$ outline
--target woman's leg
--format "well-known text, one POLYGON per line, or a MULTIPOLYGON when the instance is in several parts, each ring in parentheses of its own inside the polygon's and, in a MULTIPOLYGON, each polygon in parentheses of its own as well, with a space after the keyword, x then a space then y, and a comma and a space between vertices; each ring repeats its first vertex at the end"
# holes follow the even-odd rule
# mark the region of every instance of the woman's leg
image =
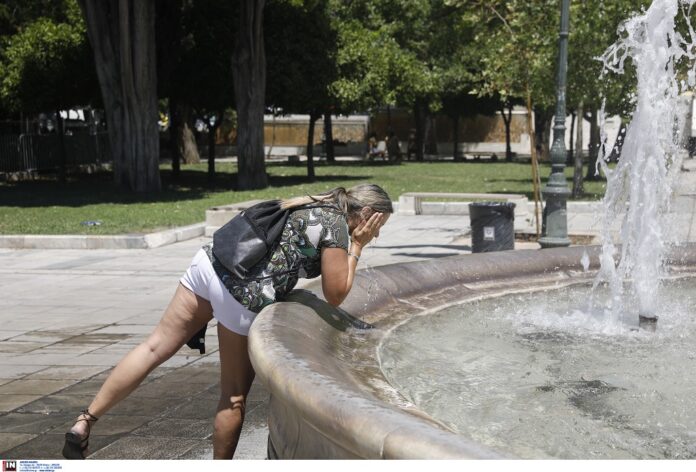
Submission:
MULTIPOLYGON (((98 418, 131 393, 153 369, 171 357, 199 330, 212 318, 212 308, 210 303, 179 283, 175 293, 158 325, 149 337, 125 356, 110 374, 89 406, 88 411, 98 418)), ((89 424, 85 421, 77 421, 71 431, 82 437, 87 436, 89 424)))
POLYGON ((244 418, 246 399, 255 375, 249 357, 247 349, 247 337, 233 332, 218 323, 218 334, 221 374, 221 392, 214 424, 213 442, 215 459, 231 459, 236 449, 244 418))

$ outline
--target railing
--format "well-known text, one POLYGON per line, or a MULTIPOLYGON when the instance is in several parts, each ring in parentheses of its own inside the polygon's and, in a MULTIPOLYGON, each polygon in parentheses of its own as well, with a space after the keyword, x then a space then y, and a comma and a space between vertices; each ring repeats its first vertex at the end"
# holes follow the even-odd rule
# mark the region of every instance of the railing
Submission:
MULTIPOLYGON (((30 134, 0 134, 0 173, 7 173, 31 171, 51 171, 61 167, 60 137, 56 134, 30 134)), ((104 131, 92 133, 78 131, 64 136, 64 145, 67 167, 76 167, 81 165, 105 163, 110 161, 108 134, 104 131)))

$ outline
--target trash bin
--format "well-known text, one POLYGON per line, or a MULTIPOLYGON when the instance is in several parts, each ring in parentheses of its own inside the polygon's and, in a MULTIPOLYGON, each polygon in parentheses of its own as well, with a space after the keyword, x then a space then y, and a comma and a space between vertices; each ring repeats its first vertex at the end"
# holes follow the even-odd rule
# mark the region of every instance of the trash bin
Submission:
POLYGON ((469 212, 471 225, 472 245, 472 253, 514 250, 514 214, 515 204, 505 202, 477 202, 469 204, 469 212))

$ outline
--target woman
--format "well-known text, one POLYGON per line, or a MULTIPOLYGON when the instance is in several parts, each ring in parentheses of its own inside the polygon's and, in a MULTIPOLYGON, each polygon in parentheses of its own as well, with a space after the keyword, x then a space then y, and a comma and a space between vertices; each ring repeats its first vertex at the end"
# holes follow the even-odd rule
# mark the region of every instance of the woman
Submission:
POLYGON ((361 251, 378 233, 393 211, 391 201, 385 191, 376 185, 364 184, 349 189, 337 188, 321 195, 293 198, 282 202, 282 207, 291 210, 279 242, 252 270, 252 277, 243 281, 234 278, 216 258, 212 250, 212 243, 205 245, 195 256, 158 325, 146 341, 135 348, 115 367, 87 409, 82 412, 66 436, 63 456, 72 459, 83 459, 86 455, 91 426, 102 415, 131 393, 155 367, 171 357, 197 332, 214 317, 217 321, 221 372, 221 392, 214 423, 213 445, 215 459, 233 458, 244 418, 245 400, 254 378, 254 373, 247 351, 247 334, 256 314, 266 306, 280 300, 291 291, 300 277, 313 278, 322 275, 322 291, 328 303, 337 306, 344 300, 351 288, 361 251))

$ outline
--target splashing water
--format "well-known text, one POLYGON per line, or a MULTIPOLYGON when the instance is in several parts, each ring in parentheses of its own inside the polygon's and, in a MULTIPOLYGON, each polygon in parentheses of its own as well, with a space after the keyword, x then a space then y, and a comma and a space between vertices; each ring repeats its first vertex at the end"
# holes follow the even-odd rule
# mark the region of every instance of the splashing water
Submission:
MULTIPOLYGON (((695 85, 696 79, 693 64, 695 57, 696 35, 689 20, 695 0, 655 0, 648 10, 629 19, 619 29, 620 39, 603 53, 604 74, 611 72, 623 74, 625 61, 630 58, 636 69, 638 81, 635 110, 626 134, 620 160, 615 169, 610 169, 607 164, 606 133, 602 131, 601 159, 597 163, 607 177, 607 188, 603 201, 602 232, 603 246, 600 272, 595 283, 607 282, 612 293, 609 305, 610 322, 619 323, 626 314, 635 315, 636 307, 639 314, 653 316, 658 308, 658 294, 665 242, 663 232, 678 171, 681 167, 680 136, 686 117, 680 111, 680 95, 695 85), (685 21, 687 33, 683 35, 676 31, 675 23, 681 15, 685 21), (616 247, 612 234, 616 222, 622 222, 619 234, 620 249, 616 247), (687 67, 686 81, 677 80, 677 71, 687 67), (618 264, 613 259, 621 251, 618 264)), ((605 115, 602 109, 600 126, 605 115)))

